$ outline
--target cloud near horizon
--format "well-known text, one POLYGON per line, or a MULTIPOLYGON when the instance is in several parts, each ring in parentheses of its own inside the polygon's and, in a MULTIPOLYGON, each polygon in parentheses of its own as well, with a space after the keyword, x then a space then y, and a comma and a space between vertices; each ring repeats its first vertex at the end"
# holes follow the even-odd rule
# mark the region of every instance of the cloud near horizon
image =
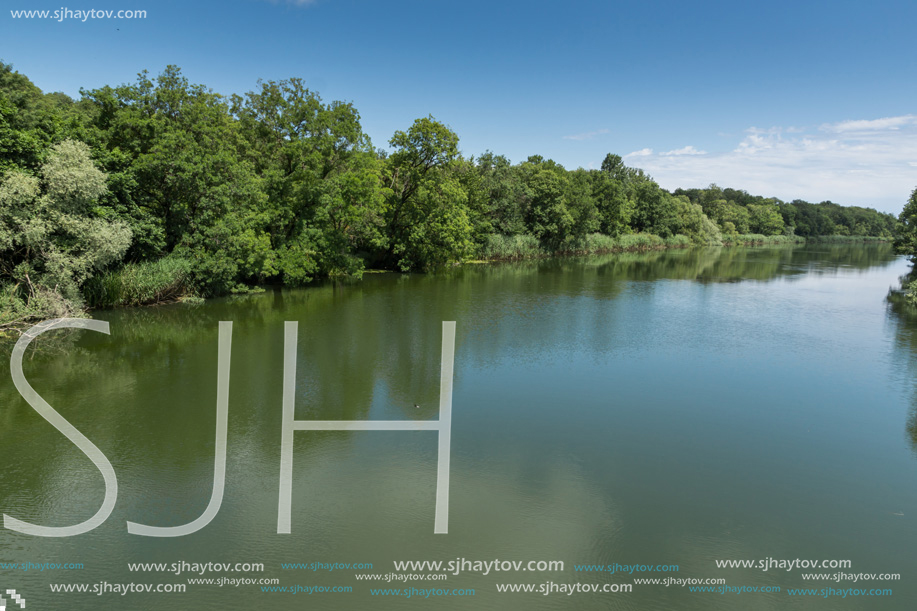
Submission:
POLYGON ((609 133, 609 129, 600 129, 600 130, 578 134, 573 135, 563 136, 563 139, 570 140, 580 141, 587 140, 591 139, 597 136, 609 133))
POLYGON ((694 146, 689 145, 679 149, 677 149, 662 153, 660 153, 660 156, 669 156, 692 155, 705 155, 706 151, 697 150, 694 146))
POLYGON ((741 188, 753 194, 777 197, 786 201, 798 198, 814 202, 829 200, 842 204, 872 207, 889 212, 898 213, 917 183, 917 116, 906 115, 866 120, 851 120, 822 125, 817 128, 749 128, 733 150, 721 153, 706 153, 691 146, 655 155, 648 147, 624 156, 629 165, 642 168, 667 189, 701 187, 714 183, 724 187, 741 188))

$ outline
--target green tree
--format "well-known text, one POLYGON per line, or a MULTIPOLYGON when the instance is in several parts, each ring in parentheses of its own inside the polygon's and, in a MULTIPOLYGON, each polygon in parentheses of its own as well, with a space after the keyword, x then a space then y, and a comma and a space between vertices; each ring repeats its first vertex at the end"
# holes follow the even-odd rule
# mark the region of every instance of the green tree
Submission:
POLYGON ((719 227, 705 215, 703 209, 699 204, 693 203, 685 196, 672 196, 678 219, 678 227, 677 232, 690 238, 694 243, 708 245, 719 245, 722 241, 722 236, 719 227))
POLYGON ((527 204, 527 194, 522 174, 517 166, 513 166, 506 157, 487 152, 476 159, 476 167, 480 176, 485 200, 485 213, 493 231, 506 235, 522 234, 526 231, 525 220, 525 208, 527 204))
POLYGON ((97 107, 94 123, 101 145, 109 152, 104 158, 117 173, 115 210, 133 229, 142 241, 131 255, 136 258, 157 258, 175 251, 191 261, 198 289, 209 295, 243 288, 243 283, 258 282, 277 273, 276 255, 269 234, 271 220, 264 191, 252 163, 242 157, 244 144, 226 99, 203 86, 190 84, 177 67, 169 66, 153 81, 142 72, 135 84, 86 93, 97 107))
POLYGON ((591 233, 599 232, 601 225, 601 216, 592 190, 593 182, 589 172, 583 169, 578 169, 567 173, 568 181, 568 187, 566 197, 568 209, 572 218, 572 222, 569 233, 572 237, 580 239, 591 233))
POLYGON ((750 219, 750 229, 753 233, 757 233, 765 235, 779 235, 783 233, 784 229, 784 221, 782 216, 776 206, 771 203, 759 205, 752 204, 747 206, 750 219))
POLYGON ((388 159, 386 183, 388 196, 384 213, 386 249, 382 261, 405 271, 413 269, 427 269, 462 259, 470 254, 473 228, 468 214, 467 195, 455 175, 454 163, 459 158, 458 137, 450 128, 430 117, 416 119, 408 131, 396 131, 389 143, 395 150, 388 159))
POLYGON ((566 176, 550 169, 538 169, 528 180, 527 187, 530 194, 530 204, 528 212, 527 224, 531 233, 550 248, 555 249, 561 245, 574 225, 574 219, 567 207, 565 193, 568 187, 566 176))
POLYGON ((260 91, 248 93, 245 99, 235 96, 232 110, 239 118, 248 157, 263 180, 267 199, 265 215, 273 248, 280 251, 279 268, 286 280, 296 284, 307 282, 316 274, 361 274, 364 261, 356 255, 357 250, 378 247, 383 197, 381 165, 361 127, 359 114, 352 104, 336 101, 326 104, 317 93, 310 91, 299 78, 262 82, 260 91))
POLYGON ((632 219, 633 227, 639 232, 651 233, 667 238, 677 233, 679 226, 676 206, 673 197, 642 171, 638 171, 633 179, 633 189, 635 204, 632 219))
POLYGON ((593 184, 592 189, 600 222, 599 231, 607 235, 615 236, 628 233, 635 208, 635 203, 630 193, 631 181, 634 172, 625 166, 620 156, 608 153, 603 161, 600 171, 592 173, 593 184))
POLYGON ((912 192, 902 211, 898 217, 898 223, 894 243, 896 248, 900 253, 909 255, 912 259, 917 257, 917 187, 912 192))
POLYGON ((52 147, 36 178, 20 170, 7 173, 0 184, 0 276, 15 287, 10 295, 22 302, 18 309, 36 315, 64 316, 77 314, 82 306, 80 287, 95 272, 120 259, 130 243, 131 233, 126 224, 118 221, 110 222, 100 218, 97 202, 106 190, 106 176, 91 161, 88 147, 82 143, 69 140, 52 147))

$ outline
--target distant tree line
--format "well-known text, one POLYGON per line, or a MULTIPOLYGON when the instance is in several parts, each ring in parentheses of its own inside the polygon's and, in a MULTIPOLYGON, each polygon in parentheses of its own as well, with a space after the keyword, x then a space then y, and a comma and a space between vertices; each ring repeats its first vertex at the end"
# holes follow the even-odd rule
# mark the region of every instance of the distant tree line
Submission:
POLYGON ((872 209, 780 200, 717 187, 666 191, 641 170, 626 166, 620 156, 608 153, 599 169, 568 169, 537 154, 518 164, 491 152, 467 159, 459 153, 457 134, 430 116, 391 136, 388 150, 376 148, 361 128, 359 113, 351 103, 325 102, 299 79, 259 82, 256 91, 227 97, 190 82, 172 65, 154 79, 143 71, 134 83, 83 91, 78 101, 60 93, 44 93, 10 66, 0 63, 0 326, 35 317, 71 315, 88 306, 138 304, 191 295, 204 296, 247 291, 267 282, 302 286, 320 277, 359 276, 366 267, 419 272, 473 259, 695 244, 717 245, 832 235, 891 238, 896 219, 872 209))

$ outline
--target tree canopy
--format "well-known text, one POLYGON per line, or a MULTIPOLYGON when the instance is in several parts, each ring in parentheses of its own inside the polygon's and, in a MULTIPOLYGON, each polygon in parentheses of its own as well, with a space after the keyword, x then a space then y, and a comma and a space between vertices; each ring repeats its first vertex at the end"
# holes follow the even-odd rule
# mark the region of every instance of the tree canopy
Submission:
MULTIPOLYGON (((537 154, 517 163, 489 151, 477 157, 463 157, 458 134, 432 116, 422 117, 390 137, 387 150, 375 149, 352 102, 325 101, 299 78, 259 82, 253 92, 227 97, 187 80, 178 67, 168 66, 155 78, 142 71, 134 82, 82 91, 79 101, 60 93, 44 93, 10 65, 0 63, 0 324, 20 316, 78 312, 84 306, 138 303, 184 292, 202 296, 248 291, 268 282, 300 286, 321 277, 360 276, 366 267, 421 272, 460 263, 470 258, 504 256, 490 247, 498 243, 531 253, 578 252, 591 248, 680 246, 754 242, 766 236, 893 236, 895 218, 872 209, 767 198, 728 188, 665 190, 640 169, 628 167, 619 155, 607 153, 599 169, 570 169, 537 154), (134 295, 125 295, 128 278, 149 277, 150 286, 134 295)), ((913 194, 900 219, 899 247, 914 253, 917 203, 913 194)))

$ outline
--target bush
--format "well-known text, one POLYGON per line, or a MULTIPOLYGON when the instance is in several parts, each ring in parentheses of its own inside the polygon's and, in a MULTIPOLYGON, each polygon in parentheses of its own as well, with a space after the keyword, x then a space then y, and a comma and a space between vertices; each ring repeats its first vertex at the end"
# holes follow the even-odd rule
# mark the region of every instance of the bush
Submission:
POLYGON ((64 298, 60 293, 40 287, 25 288, 19 284, 8 283, 0 285, 0 329, 8 329, 23 326, 29 321, 68 317, 79 317, 83 315, 80 304, 76 304, 64 298))

